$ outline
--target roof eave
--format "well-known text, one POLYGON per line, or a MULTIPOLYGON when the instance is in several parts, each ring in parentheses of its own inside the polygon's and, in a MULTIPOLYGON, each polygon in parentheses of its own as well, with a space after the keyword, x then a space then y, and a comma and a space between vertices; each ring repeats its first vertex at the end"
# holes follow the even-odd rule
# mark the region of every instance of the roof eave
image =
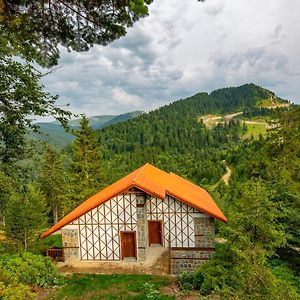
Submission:
POLYGON ((217 219, 227 224, 228 220, 224 215, 221 211, 221 213, 222 214, 218 215, 202 207, 192 204, 188 201, 177 195, 168 191, 166 191, 166 195, 167 194, 173 197, 190 206, 205 213, 206 214, 217 219))

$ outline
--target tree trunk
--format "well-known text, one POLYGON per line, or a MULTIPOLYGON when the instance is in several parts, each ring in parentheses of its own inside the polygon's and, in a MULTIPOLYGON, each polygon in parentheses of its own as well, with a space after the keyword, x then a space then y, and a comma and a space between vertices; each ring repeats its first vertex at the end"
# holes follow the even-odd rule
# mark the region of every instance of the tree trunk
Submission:
POLYGON ((53 217, 54 223, 55 225, 58 221, 58 209, 56 204, 53 209, 53 217))

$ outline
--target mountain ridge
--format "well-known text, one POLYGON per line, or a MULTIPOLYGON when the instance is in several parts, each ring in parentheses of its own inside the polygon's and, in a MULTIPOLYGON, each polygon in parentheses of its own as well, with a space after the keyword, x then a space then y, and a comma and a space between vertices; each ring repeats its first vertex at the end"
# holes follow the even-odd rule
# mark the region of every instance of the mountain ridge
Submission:
MULTIPOLYGON (((135 111, 119 115, 106 115, 94 116, 89 118, 91 127, 96 131, 111 127, 114 128, 120 124, 126 124, 119 126, 128 127, 125 131, 129 130, 136 131, 131 125, 135 126, 137 120, 143 120, 142 122, 152 122, 159 118, 164 119, 166 118, 162 115, 171 113, 178 116, 179 120, 183 117, 177 114, 181 112, 185 115, 193 115, 196 120, 200 115, 204 115, 212 113, 224 114, 233 113, 247 109, 263 107, 289 106, 290 102, 275 95, 275 93, 252 83, 236 87, 230 87, 218 89, 210 93, 204 92, 200 92, 186 98, 177 100, 171 103, 165 105, 147 113, 140 111, 135 111)), ((75 136, 65 132, 57 121, 45 123, 37 123, 40 127, 40 131, 45 135, 30 134, 31 138, 46 141, 60 148, 71 142, 75 136)), ((71 129, 79 129, 79 119, 69 121, 71 129)), ((135 145, 141 138, 142 133, 140 133, 138 139, 131 141, 135 145)), ((168 116, 168 120, 173 120, 173 116, 168 116)), ((186 121, 182 120, 183 124, 186 121)), ((151 124, 148 126, 151 128, 151 124)))
MULTIPOLYGON (((39 126, 39 130, 42 134, 30 132, 29 139, 40 140, 47 142, 56 147, 61 148, 65 146, 74 140, 74 136, 66 131, 60 124, 58 121, 54 121, 50 122, 37 122, 36 125, 39 126)), ((95 130, 102 128, 115 124, 129 120, 145 113, 144 111, 134 111, 118 115, 100 115, 89 117, 90 126, 95 130)), ((74 119, 69 121, 70 128, 76 130, 80 128, 80 119, 74 119)))

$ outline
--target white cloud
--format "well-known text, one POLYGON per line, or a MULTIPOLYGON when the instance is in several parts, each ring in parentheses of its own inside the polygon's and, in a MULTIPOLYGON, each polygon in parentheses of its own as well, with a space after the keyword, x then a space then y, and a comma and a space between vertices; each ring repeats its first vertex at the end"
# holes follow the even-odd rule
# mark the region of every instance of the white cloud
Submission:
POLYGON ((286 0, 238 0, 208 0, 203 3, 193 0, 184 1, 178 0, 157 0, 151 5, 150 16, 138 22, 129 30, 127 35, 105 47, 93 47, 90 51, 83 53, 69 53, 62 51, 61 68, 43 80, 49 92, 60 94, 60 103, 70 102, 73 112, 91 115, 102 114, 115 114, 137 109, 148 110, 200 91, 211 91, 217 88, 253 82, 273 90, 280 96, 299 103, 300 99, 299 77, 300 69, 299 43, 300 27, 296 25, 300 16, 300 2, 296 0, 284 1, 286 0))
POLYGON ((113 99, 117 104, 131 107, 138 108, 142 102, 142 100, 139 96, 130 94, 123 90, 122 88, 117 87, 113 89, 112 93, 113 99))

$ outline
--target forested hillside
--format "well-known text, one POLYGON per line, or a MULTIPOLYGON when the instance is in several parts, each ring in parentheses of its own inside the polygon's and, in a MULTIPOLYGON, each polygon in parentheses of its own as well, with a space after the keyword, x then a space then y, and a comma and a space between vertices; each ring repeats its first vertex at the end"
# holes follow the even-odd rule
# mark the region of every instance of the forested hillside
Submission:
MULTIPOLYGON (((275 103, 289 103, 277 97, 272 92, 252 84, 247 84, 241 87, 220 89, 209 94, 205 93, 199 93, 191 97, 174 102, 129 121, 108 127, 97 132, 102 149, 104 161, 109 175, 108 182, 112 182, 118 177, 146 162, 150 162, 166 170, 181 174, 197 183, 210 184, 217 182, 225 170, 222 160, 226 157, 228 149, 240 143, 242 135, 247 131, 247 127, 238 119, 230 117, 210 128, 205 125, 201 117, 208 114, 219 114, 223 115, 236 112, 245 112, 249 113, 255 111, 256 115, 266 115, 265 109, 259 107, 262 101, 271 100, 275 103)), ((267 109, 269 114, 274 113, 274 109, 267 109)))
MULTIPOLYGON (((74 140, 74 135, 73 135, 65 130, 57 120, 52 122, 46 122, 36 123, 35 125, 39 126, 39 133, 31 132, 29 134, 30 139, 45 141, 55 147, 59 148, 63 148, 74 140)), ((134 118, 143 114, 143 111, 134 111, 123 114, 117 115, 104 115, 89 117, 89 121, 91 128, 95 130, 109 126, 113 124, 117 124, 134 118)), ((68 122, 68 125, 71 130, 75 130, 80 128, 80 119, 73 119, 68 122)))
MULTIPOLYGON (((198 289, 202 295, 218 294, 223 299, 299 299, 299 249, 300 149, 300 113, 299 108, 277 97, 271 92, 252 84, 248 84, 241 87, 221 89, 210 94, 202 93, 180 100, 138 117, 97 131, 93 130, 87 116, 81 119, 73 141, 61 151, 43 143, 28 143, 20 159, 2 163, 0 171, 0 220, 3 231, 0 243, 0 264, 8 263, 6 256, 1 257, 1 253, 21 253, 28 251, 39 254, 43 253, 46 247, 60 245, 54 240, 42 242, 39 238, 39 234, 96 192, 147 162, 167 171, 171 171, 208 189, 230 221, 226 224, 216 223, 217 236, 223 243, 217 245, 216 256, 194 273, 180 275, 179 282, 181 290, 198 289), (227 168, 233 170, 227 186, 221 179, 227 168), (255 134, 249 131, 253 125, 263 126, 264 130, 255 134)), ((39 258, 31 255, 30 259, 39 263, 39 258)), ((21 261, 29 259, 26 255, 21 257, 21 261)), ((12 256, 12 263, 20 257, 12 256)))
POLYGON ((227 224, 220 224, 218 235, 226 241, 219 245, 215 257, 201 268, 193 275, 181 277, 181 283, 189 288, 193 287, 199 289, 202 295, 218 294, 223 299, 299 299, 300 289, 300 242, 299 238, 300 226, 300 142, 300 109, 295 107, 289 111, 278 114, 276 121, 267 138, 259 140, 246 142, 230 150, 227 157, 227 161, 233 170, 229 186, 219 184, 214 192, 214 196, 219 202, 229 220, 227 224))

